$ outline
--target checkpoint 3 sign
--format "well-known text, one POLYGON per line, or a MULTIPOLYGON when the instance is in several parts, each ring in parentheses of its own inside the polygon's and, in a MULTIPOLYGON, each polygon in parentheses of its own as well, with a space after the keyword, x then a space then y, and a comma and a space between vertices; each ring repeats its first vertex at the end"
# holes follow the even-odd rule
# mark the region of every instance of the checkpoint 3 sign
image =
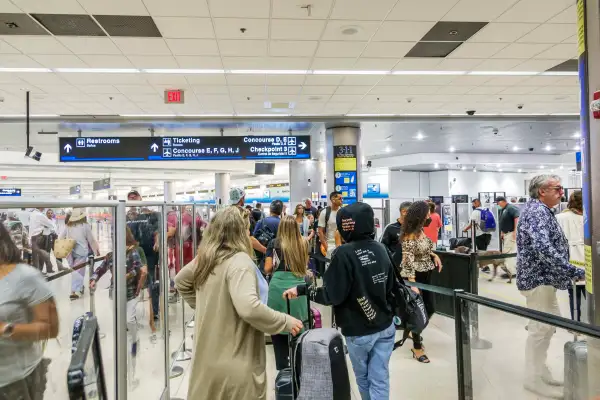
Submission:
POLYGON ((202 160, 259 160, 290 159, 311 159, 310 136, 177 136, 173 137, 104 137, 60 138, 59 143, 60 162, 134 161, 169 161, 202 160))

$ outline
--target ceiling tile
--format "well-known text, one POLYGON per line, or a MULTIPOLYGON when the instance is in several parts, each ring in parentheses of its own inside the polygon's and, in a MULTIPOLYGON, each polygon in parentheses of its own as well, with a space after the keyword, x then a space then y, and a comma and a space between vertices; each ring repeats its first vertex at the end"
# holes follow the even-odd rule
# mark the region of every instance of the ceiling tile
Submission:
POLYGON ((312 57, 318 45, 318 41, 285 41, 273 40, 269 42, 269 54, 272 56, 289 56, 312 57))
POLYGON ((287 40, 318 40, 327 22, 323 20, 301 20, 279 19, 272 19, 271 24, 270 39, 287 40))
POLYGON ((533 30, 539 26, 539 24, 525 23, 501 23, 491 22, 472 37, 469 42, 493 43, 497 42, 504 43, 512 43, 533 30))
POLYGON ((222 56, 252 56, 256 57, 265 56, 268 54, 267 40, 219 40, 219 48, 222 56))
POLYGON ((493 77, 484 83, 483 85, 490 86, 510 86, 518 84, 530 78, 526 76, 501 76, 499 77, 493 77))
MULTIPOLYGON (((61 14, 84 14, 85 10, 80 6, 77 0, 42 0, 44 1, 36 0, 12 0, 13 3, 22 10, 27 13, 38 13, 61 14)), ((21 12, 19 11, 1 11, 4 12, 21 12)))
POLYGON ((525 61, 514 68, 514 70, 523 71, 542 72, 547 70, 563 62, 561 60, 556 60, 548 59, 550 60, 540 59, 531 59, 525 61))
POLYGON ((332 19, 355 20, 372 20, 379 21, 384 19, 388 13, 393 7, 397 0, 379 0, 376 2, 367 2, 363 0, 336 0, 334 8, 331 17, 332 19))
POLYGON ((405 56, 415 44, 415 42, 370 42, 367 47, 362 54, 362 56, 367 57, 373 57, 390 58, 399 59, 405 56))
POLYGON ((430 76, 418 76, 413 82, 413 84, 418 86, 445 85, 450 84, 457 77, 453 75, 432 75, 430 76))
POLYGON ((373 86, 371 85, 349 86, 348 86, 343 85, 338 87, 335 93, 344 95, 347 94, 358 94, 363 95, 370 91, 373 86))
POLYGON ((572 5, 572 1, 568 0, 555 0, 551 1, 543 0, 520 0, 511 8, 498 18, 498 22, 535 22, 542 23, 547 21, 554 16, 562 12, 572 5))
POLYGON ((96 20, 104 29, 108 34, 114 37, 161 37, 161 34, 152 17, 143 15, 101 15, 95 14, 94 17, 96 20))
POLYGON ((194 56, 176 56, 177 63, 178 63, 180 68, 199 69, 222 69, 223 67, 222 62, 220 57, 194 56))
POLYGON ((136 16, 149 15, 146 8, 141 0, 129 0, 125 1, 119 0, 104 0, 100 1, 94 0, 77 0, 85 9, 89 14, 98 15, 109 15, 132 16, 136 16))
POLYGON ((552 63, 554 65, 548 69, 548 71, 559 71, 578 72, 579 68, 579 59, 572 59, 562 62, 556 62, 556 60, 534 60, 536 61, 552 63))
POLYGON ((478 86, 483 84, 490 80, 493 77, 487 76, 459 76, 452 80, 452 86, 478 86))
POLYGON ((54 73, 33 74, 31 73, 25 73, 21 74, 16 75, 24 81, 34 85, 41 84, 55 85, 68 84, 68 82, 61 78, 58 74, 54 73))
POLYGON ((354 65, 352 69, 359 70, 387 71, 391 70, 397 63, 397 60, 395 59, 376 58, 360 57, 354 65))
POLYGON ((323 35, 322 40, 339 41, 368 41, 377 30, 379 28, 380 22, 370 21, 357 21, 335 20, 330 20, 327 24, 323 35))
POLYGON ((414 42, 418 41, 436 24, 432 22, 414 22, 392 21, 385 21, 377 32, 372 40, 375 41, 391 41, 414 42))
POLYGON ((305 5, 299 3, 288 1, 290 0, 272 0, 272 18, 308 19, 327 19, 333 0, 321 0, 310 5, 310 16, 307 8, 301 8, 305 5))
POLYGON ((393 70, 415 71, 424 70, 431 70, 435 69, 441 63, 442 59, 438 58, 409 58, 400 60, 393 70))
POLYGON ((343 81, 344 77, 340 75, 306 75, 305 85, 338 85, 343 81))
POLYGON ((133 65, 137 68, 146 68, 150 69, 155 68, 179 68, 179 65, 173 56, 127 56, 133 65))
POLYGON ((267 39, 269 35, 269 19, 233 18, 213 18, 217 38, 222 39, 267 39), (241 31, 245 28, 244 32, 241 31))
POLYGON ((572 23, 576 21, 577 21, 577 8, 576 4, 573 4, 573 5, 569 7, 560 13, 558 14, 548 21, 550 23, 572 23))
POLYGON ((65 47, 54 37, 30 36, 7 36, 2 38, 11 45, 26 54, 63 54, 67 55, 72 53, 65 47))
POLYGON ((480 64, 481 64, 482 60, 480 59, 471 59, 447 58, 443 60, 442 59, 441 63, 436 66, 436 70, 447 71, 471 71, 475 67, 480 64))
POLYGON ((227 81, 224 74, 212 74, 208 75, 200 74, 196 74, 192 75, 185 75, 186 79, 190 85, 226 85, 227 81))
POLYGON ((175 17, 154 17, 154 20, 163 37, 166 38, 214 38, 213 24, 210 18, 175 17))
POLYGON ((47 68, 84 68, 88 66, 80 59, 76 56, 72 55, 30 55, 34 60, 43 66, 47 68))
POLYGON ((283 86, 274 85, 270 86, 267 86, 267 93, 272 94, 298 94, 302 91, 302 86, 299 85, 295 86, 283 86))
POLYGON ((305 85, 302 90, 302 94, 305 95, 330 95, 332 94, 336 91, 337 87, 336 85, 330 86, 321 85, 315 86, 309 86, 305 85))
POLYGON ((448 41, 452 42, 457 41, 465 41, 475 34, 487 24, 487 22, 470 22, 448 21, 439 21, 425 34, 421 41, 428 41, 437 42, 448 41))
POLYGON ((134 67, 127 57, 120 55, 81 55, 78 57, 90 67, 95 68, 132 68, 134 67))
POLYGON ((102 37, 61 37, 57 38, 61 43, 74 53, 77 54, 114 55, 122 52, 118 49, 110 38, 102 37))
POLYGON ((36 21, 28 15, 23 13, 15 14, 7 13, 9 14, 0 14, 0 35, 16 36, 17 35, 49 35, 49 33, 36 21))
MULTIPOLYGON (((522 81, 520 85, 529 86, 548 86, 553 85, 561 81, 565 77, 557 76, 534 76, 522 81)), ((578 85, 573 85, 576 86, 578 85)))
POLYGON ((451 21, 490 21, 494 20, 516 3, 518 0, 460 0, 442 19, 442 20, 451 21))
POLYGON ((505 43, 464 43, 454 51, 447 57, 452 58, 473 58, 486 59, 491 57, 508 45, 505 43))
POLYGON ((407 58, 445 58, 454 51, 458 47, 463 43, 461 42, 419 42, 404 56, 407 58))
POLYGON ((501 92, 506 89, 506 87, 500 86, 481 86, 475 88, 468 93, 470 95, 495 95, 501 92))
POLYGON ((226 69, 289 69, 293 70, 302 69, 308 69, 310 62, 310 58, 277 57, 223 57, 223 64, 226 69))
POLYGON ((396 95, 407 94, 410 87, 409 85, 394 85, 380 84, 371 89, 368 95, 396 95))
POLYGON ((239 85, 235 86, 229 86, 229 92, 233 95, 263 95, 266 93, 266 89, 264 85, 239 85))
POLYGON ((229 90, 227 86, 216 86, 208 85, 206 86, 193 86, 192 90, 193 88, 194 93, 201 95, 220 94, 225 94, 225 95, 229 93, 229 90))
MULTIPOLYGON (((538 54, 552 46, 548 44, 532 44, 514 43, 507 46, 494 55, 493 58, 514 59, 520 58, 524 59, 528 59, 538 54)), ((550 58, 556 58, 555 56, 550 58)))
POLYGON ((565 60, 577 57, 577 45, 573 44, 558 44, 554 46, 541 53, 536 53, 535 58, 540 59, 561 59, 565 60))
POLYGON ((266 75, 259 74, 243 75, 239 75, 233 74, 227 76, 227 82, 230 86, 233 85, 265 85, 266 79, 266 75))
POLYGON ((578 44, 578 35, 574 35, 564 40, 563 41, 562 43, 578 44))
POLYGON ((569 38, 577 33, 577 24, 543 24, 518 40, 518 42, 527 43, 559 43, 569 38))
POLYGON ((10 45, 4 41, 0 40, 0 54, 20 54, 20 51, 10 45))
POLYGON ((50 94, 58 94, 67 93, 71 94, 76 93, 80 93, 79 89, 77 87, 67 84, 62 84, 60 85, 37 85, 38 88, 43 91, 50 94))
MULTIPOLYGON (((18 7, 17 7, 13 4, 17 4, 17 0, 12 1, 12 2, 8 0, 0 0, 0 13, 22 13, 22 10, 18 7)), ((71 0, 75 2, 77 0, 71 0)))
POLYGON ((178 56, 212 55, 219 55, 219 51, 216 40, 204 39, 165 39, 165 40, 173 55, 178 56))
POLYGON ((212 17, 229 17, 252 18, 269 18, 270 4, 270 0, 255 0, 251 1, 245 0, 208 0, 208 3, 212 17))
POLYGON ((453 85, 441 86, 437 92, 438 95, 461 95, 465 94, 474 88, 476 87, 474 86, 457 86, 453 85))
POLYGON ((352 69, 356 61, 356 58, 314 58, 311 65, 311 69, 318 70, 343 70, 352 69))
POLYGON ((282 85, 286 86, 297 85, 302 85, 306 79, 306 75, 266 75, 266 84, 270 87, 273 85, 282 85))
POLYGON ((527 83, 526 82, 522 82, 521 84, 513 86, 506 88, 501 92, 500 91, 501 94, 512 95, 517 95, 528 94, 532 92, 538 88, 534 86, 525 86, 523 85, 527 83))
POLYGON ((387 17, 387 20, 410 21, 439 21, 459 0, 421 0, 417 2, 413 0, 399 0, 396 4, 394 8, 387 17))
POLYGON ((321 41, 318 49, 316 53, 316 57, 358 57, 365 48, 366 42, 355 42, 333 41, 321 41))
POLYGON ((62 14, 30 14, 36 20, 55 36, 106 36, 106 35, 99 25, 88 15, 62 14))
POLYGON ((523 59, 486 59, 472 69, 475 71, 508 71, 516 67, 524 61, 523 59))
POLYGON ((160 0, 143 0, 146 7, 152 16, 167 16, 196 17, 200 17, 209 16, 208 7, 205 0, 172 0, 168 1, 160 0))
POLYGON ((89 94, 113 94, 120 93, 117 89, 110 85, 78 85, 77 87, 83 92, 89 94))
POLYGON ((374 85, 381 81, 384 76, 376 75, 346 75, 340 85, 354 86, 369 85, 374 85))

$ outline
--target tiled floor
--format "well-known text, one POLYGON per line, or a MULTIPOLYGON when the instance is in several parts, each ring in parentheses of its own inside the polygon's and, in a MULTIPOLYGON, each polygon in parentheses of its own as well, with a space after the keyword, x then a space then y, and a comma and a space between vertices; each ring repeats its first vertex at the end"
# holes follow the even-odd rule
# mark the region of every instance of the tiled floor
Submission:
MULTIPOLYGON (((527 335, 525 328, 526 321, 517 317, 479 307, 479 329, 481 337, 491 342, 493 348, 485 350, 471 350, 474 399, 488 400, 501 399, 522 400, 538 399, 523 390, 524 360, 524 346, 527 335)), ((454 337, 454 320, 436 315, 424 334, 427 352, 432 364, 421 364, 412 359, 410 351, 410 341, 402 348, 395 351, 390 364, 391 380, 391 399, 414 400, 428 399, 443 400, 457 399, 456 352, 454 337)), ((46 399, 68 399, 65 378, 65 373, 70 360, 71 332, 74 319, 89 310, 89 293, 78 301, 69 302, 70 277, 66 276, 51 283, 56 295, 61 324, 59 340, 50 342, 45 353, 52 360, 46 399)), ((138 306, 140 350, 138 355, 135 375, 139 382, 138 386, 130 388, 128 400, 158 400, 165 386, 164 341, 161 337, 152 342, 148 321, 149 301, 141 301, 138 306)), ((114 399, 114 303, 108 298, 109 273, 99 282, 96 297, 96 312, 102 330, 106 335, 102 342, 103 355, 109 392, 109 399, 114 399)), ((514 283, 510 286, 499 279, 493 282, 481 277, 479 282, 481 295, 524 306, 524 299, 518 292, 514 283)), ((183 322, 191 319, 192 311, 186 306, 184 316, 181 302, 169 305, 171 352, 176 351, 183 339, 183 322)), ((573 337, 565 332, 560 331, 554 336, 549 353, 548 362, 557 377, 563 377, 563 344, 573 337)), ((172 398, 185 399, 190 378, 189 361, 173 363, 184 368, 184 375, 170 380, 172 398)), ((272 387, 276 374, 272 349, 267 345, 268 400, 274 399, 274 391, 272 387)), ((566 292, 560 292, 559 296, 562 315, 568 315, 568 298, 566 292)), ((325 326, 331 319, 329 307, 320 307, 325 326)), ((360 398, 352 375, 353 399, 360 398)), ((187 329, 187 345, 194 346, 187 329)))

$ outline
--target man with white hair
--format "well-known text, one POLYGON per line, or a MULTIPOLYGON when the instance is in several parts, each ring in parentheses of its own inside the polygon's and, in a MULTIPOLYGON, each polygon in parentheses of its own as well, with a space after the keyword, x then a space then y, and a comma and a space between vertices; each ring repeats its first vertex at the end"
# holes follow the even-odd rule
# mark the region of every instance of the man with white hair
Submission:
POLYGON ((311 199, 309 198, 305 198, 304 201, 304 207, 306 212, 312 214, 316 219, 318 210, 317 209, 313 204, 311 199))
MULTIPOLYGON (((539 175, 532 179, 529 188, 530 198, 521 211, 517 231, 517 287, 526 298, 527 307, 543 312, 560 315, 556 294, 557 290, 566 290, 571 286, 573 278, 584 278, 585 271, 576 267, 569 262, 569 245, 552 210, 560 203, 564 190, 559 177, 555 175, 539 175)), ((555 327, 535 321, 530 321, 528 325, 528 336, 525 352, 525 389, 545 397, 554 398, 563 398, 562 390, 556 389, 564 383, 553 378, 546 363, 547 353, 555 327)))

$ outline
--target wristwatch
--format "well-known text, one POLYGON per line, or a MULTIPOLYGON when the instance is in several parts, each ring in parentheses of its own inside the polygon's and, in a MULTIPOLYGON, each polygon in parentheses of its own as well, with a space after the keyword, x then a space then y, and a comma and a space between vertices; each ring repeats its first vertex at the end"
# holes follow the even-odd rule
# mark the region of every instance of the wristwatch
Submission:
POLYGON ((0 338, 5 338, 3 339, 9 338, 13 335, 14 329, 14 324, 10 323, 6 323, 8 324, 5 324, 1 334, 0 333, 0 338))

